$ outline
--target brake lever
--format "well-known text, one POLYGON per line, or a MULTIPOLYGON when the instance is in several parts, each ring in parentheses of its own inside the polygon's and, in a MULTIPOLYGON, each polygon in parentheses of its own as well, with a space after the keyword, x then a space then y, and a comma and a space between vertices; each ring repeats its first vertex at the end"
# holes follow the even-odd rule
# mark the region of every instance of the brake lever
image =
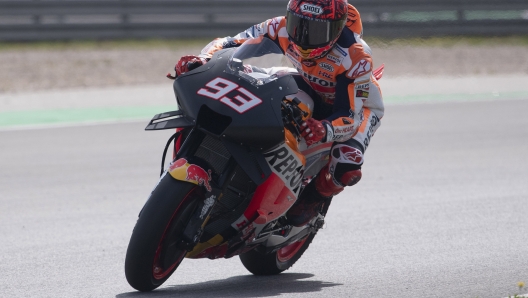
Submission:
POLYGON ((175 80, 177 78, 177 74, 174 75, 176 76, 172 76, 170 72, 165 76, 168 78, 172 80, 175 80))

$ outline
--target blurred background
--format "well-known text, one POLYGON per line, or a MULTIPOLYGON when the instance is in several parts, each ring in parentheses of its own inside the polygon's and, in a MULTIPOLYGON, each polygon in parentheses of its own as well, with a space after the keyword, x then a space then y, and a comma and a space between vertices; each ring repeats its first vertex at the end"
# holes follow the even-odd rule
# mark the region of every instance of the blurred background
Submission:
MULTIPOLYGON (((186 262, 154 297, 501 297, 526 291, 528 260, 528 187, 528 117, 528 0, 351 0, 361 13, 365 40, 372 48, 375 67, 385 64, 385 74, 380 82, 387 111, 368 151, 361 184, 344 190, 332 203, 325 232, 320 234, 298 264, 286 274, 261 280, 259 287, 236 258, 215 261, 199 260, 186 262)), ((286 0, 0 0, 0 244, 0 297, 143 297, 127 285, 122 268, 128 241, 139 211, 159 177, 161 153, 173 130, 146 132, 142 131, 154 114, 177 109, 171 82, 165 77, 182 55, 197 54, 213 38, 234 35, 269 18, 286 14, 286 0)))
MULTIPOLYGON (((232 36, 254 24, 275 16, 285 15, 287 0, 57 0, 0 0, 0 92, 6 93, 65 88, 110 86, 165 83, 165 73, 172 70, 179 57, 186 54, 197 54, 203 46, 215 37, 232 36)), ((466 0, 462 1, 416 0, 360 0, 349 2, 358 8, 364 24, 364 39, 373 47, 375 64, 386 63, 386 77, 455 76, 513 74, 528 75, 528 2, 524 0, 466 0)))

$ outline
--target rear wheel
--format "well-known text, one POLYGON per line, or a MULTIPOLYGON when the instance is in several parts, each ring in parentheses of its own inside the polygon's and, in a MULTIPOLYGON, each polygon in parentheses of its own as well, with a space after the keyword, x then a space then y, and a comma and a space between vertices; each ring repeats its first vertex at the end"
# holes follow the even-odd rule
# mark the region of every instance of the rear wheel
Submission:
POLYGON ((145 205, 134 228, 127 251, 125 263, 125 272, 127 280, 132 287, 140 291, 150 291, 162 285, 177 268, 185 256, 187 251, 179 246, 181 236, 195 209, 203 195, 198 187, 193 184, 176 180, 169 175, 164 176, 145 205))
MULTIPOLYGON (((261 252, 257 249, 254 249, 239 256, 243 264, 247 270, 256 275, 273 275, 278 274, 288 269, 297 262, 309 246, 317 233, 312 233, 298 241, 290 244, 273 253, 266 254, 261 252)), ((332 199, 330 198, 322 207, 320 213, 324 216, 326 216, 332 199)))
POLYGON ((271 275, 278 274, 290 268, 303 254, 309 246, 316 234, 310 234, 296 242, 292 243, 287 246, 282 248, 275 252, 267 254, 261 252, 255 249, 240 255, 240 259, 247 270, 256 275, 271 275))

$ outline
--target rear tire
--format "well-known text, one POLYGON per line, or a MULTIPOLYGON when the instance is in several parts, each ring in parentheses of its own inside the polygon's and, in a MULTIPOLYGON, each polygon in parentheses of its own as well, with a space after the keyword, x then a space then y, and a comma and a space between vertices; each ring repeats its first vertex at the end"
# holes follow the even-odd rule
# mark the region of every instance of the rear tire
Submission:
POLYGON ((175 245, 179 240, 199 201, 203 196, 199 187, 193 184, 176 180, 171 175, 165 175, 154 190, 142 210, 133 231, 127 251, 125 263, 125 273, 127 280, 132 287, 140 291, 150 291, 158 287, 166 281, 177 268, 185 256, 187 251, 175 245))
POLYGON ((273 275, 278 274, 288 269, 296 263, 300 258, 309 246, 316 234, 309 234, 304 238, 285 247, 284 247, 273 253, 265 254, 254 249, 239 256, 242 263, 246 269, 255 275, 273 275))
MULTIPOLYGON (((317 233, 311 233, 304 238, 298 241, 280 249, 276 252, 267 254, 260 252, 257 248, 245 253, 239 255, 240 258, 244 267, 254 275, 272 275, 279 274, 294 265, 300 258, 309 246, 317 233)), ((330 198, 322 207, 321 214, 326 216, 332 199, 330 198)))

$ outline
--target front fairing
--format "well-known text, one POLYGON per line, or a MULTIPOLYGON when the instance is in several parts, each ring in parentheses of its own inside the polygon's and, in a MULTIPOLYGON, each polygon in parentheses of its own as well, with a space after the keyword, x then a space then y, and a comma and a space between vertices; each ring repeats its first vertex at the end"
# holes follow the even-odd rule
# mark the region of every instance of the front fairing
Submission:
POLYGON ((259 79, 252 80, 243 74, 234 70, 231 60, 236 52, 233 48, 217 52, 208 63, 176 79, 174 83, 174 90, 176 94, 179 106, 189 120, 194 122, 208 132, 223 138, 231 142, 263 150, 274 147, 284 141, 284 128, 281 116, 281 101, 285 96, 296 93, 298 89, 294 79, 289 75, 273 78, 264 83, 259 79), (221 123, 215 123, 215 115, 222 119, 221 123), (230 85, 229 89, 225 89, 226 83, 230 85), (225 90, 230 91, 223 94, 225 90))

